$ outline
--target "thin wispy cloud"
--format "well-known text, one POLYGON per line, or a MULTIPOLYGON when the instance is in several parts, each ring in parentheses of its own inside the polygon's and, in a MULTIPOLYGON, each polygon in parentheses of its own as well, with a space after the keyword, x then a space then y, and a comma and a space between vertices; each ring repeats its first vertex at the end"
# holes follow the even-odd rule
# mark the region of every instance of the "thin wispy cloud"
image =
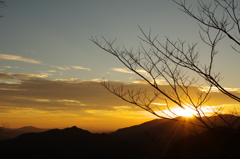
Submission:
POLYGON ((34 74, 18 73, 6 73, 0 72, 0 79, 16 79, 21 80, 25 79, 23 80, 30 79, 42 79, 47 77, 51 74, 46 73, 34 74))
POLYGON ((0 59, 7 60, 19 61, 28 63, 37 64, 41 64, 42 62, 32 59, 28 58, 25 58, 20 56, 14 55, 4 54, 0 54, 0 59))
POLYGON ((32 74, 21 73, 17 74, 13 74, 13 76, 19 79, 30 79, 41 78, 45 78, 49 76, 51 74, 46 73, 36 74, 32 74))
MULTIPOLYGON (((228 88, 224 87, 224 89, 230 92, 240 92, 240 88, 228 88)), ((203 86, 199 88, 199 90, 203 91, 207 91, 211 88, 208 86, 203 86)), ((212 87, 211 90, 211 92, 220 92, 218 88, 216 87, 212 87)))
POLYGON ((68 70, 70 68, 68 67, 63 67, 51 65, 49 66, 55 68, 62 70, 68 70))
MULTIPOLYGON (((153 80, 150 74, 146 71, 142 69, 135 69, 137 70, 134 70, 143 76, 149 79, 149 81, 152 81, 153 80)), ((114 70, 113 71, 122 73, 135 74, 135 73, 127 68, 113 68, 110 70, 114 70)), ((134 83, 137 83, 146 84, 146 81, 145 81, 141 79, 133 80, 135 79, 131 77, 128 79, 132 79, 134 83)), ((166 84, 166 81, 164 79, 160 78, 161 79, 155 79, 158 84, 166 84)))
POLYGON ((89 68, 85 68, 81 66, 71 66, 72 68, 77 69, 86 70, 91 71, 91 69, 89 68))
POLYGON ((82 82, 77 78, 72 78, 64 79, 60 78, 62 79, 55 79, 51 81, 67 82, 72 83, 77 83, 82 82))
POLYGON ((19 68, 19 67, 7 66, 0 66, 0 67, 9 69, 14 68, 19 68))
POLYGON ((0 66, 0 71, 5 71, 7 69, 15 69, 20 67, 5 66, 0 66))
MULTIPOLYGON (((127 73, 131 73, 131 74, 135 73, 130 70, 126 68, 112 68, 111 70, 115 71, 116 72, 127 73)), ((148 72, 144 71, 146 70, 140 69, 135 70, 140 73, 142 73, 146 74, 148 72)))
POLYGON ((58 66, 50 65, 51 67, 56 68, 61 70, 65 70, 63 71, 73 69, 84 70, 91 71, 91 69, 90 68, 86 68, 81 66, 70 66, 64 67, 58 66))
POLYGON ((54 72, 58 72, 54 70, 48 70, 47 72, 53 73, 54 72))
POLYGON ((95 79, 91 79, 90 81, 99 82, 102 80, 98 78, 95 79))
POLYGON ((112 68, 112 70, 116 72, 127 73, 134 73, 126 68, 112 68))

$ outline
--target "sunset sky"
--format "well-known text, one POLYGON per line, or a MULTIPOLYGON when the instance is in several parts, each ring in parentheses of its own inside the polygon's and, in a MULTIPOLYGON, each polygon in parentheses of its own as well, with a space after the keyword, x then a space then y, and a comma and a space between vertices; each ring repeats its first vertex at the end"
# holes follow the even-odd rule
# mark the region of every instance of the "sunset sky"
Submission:
MULTIPOLYGON (((128 48, 133 47, 138 48, 140 41, 137 35, 141 35, 138 25, 147 32, 151 29, 153 34, 158 34, 159 40, 165 36, 173 40, 182 39, 191 43, 199 42, 198 48, 203 55, 202 59, 208 59, 207 54, 210 48, 202 43, 199 36, 199 28, 196 21, 179 10, 177 5, 170 0, 74 0, 10 0, 5 2, 7 7, 1 9, 0 14, 5 15, 0 20, 0 113, 0 122, 7 122, 11 128, 15 128, 29 125, 42 128, 69 127, 74 125, 92 131, 106 131, 142 123, 155 118, 143 110, 125 102, 117 98, 100 85, 103 78, 109 81, 133 83, 133 87, 138 88, 142 86, 147 87, 143 84, 138 84, 139 78, 130 72, 114 57, 100 49, 89 40, 92 36, 101 39, 101 35, 108 39, 117 39, 117 44, 122 45, 128 48)), ((214 68, 215 72, 221 72, 222 79, 221 84, 230 91, 234 91, 240 97, 240 91, 239 54, 233 51, 230 46, 231 42, 226 39, 221 42, 218 47, 219 53, 216 57, 214 68)), ((223 95, 215 91, 211 92, 212 99, 208 104, 212 106, 226 106, 226 108, 240 105, 223 95)), ((194 5, 196 1, 186 1, 194 5)))

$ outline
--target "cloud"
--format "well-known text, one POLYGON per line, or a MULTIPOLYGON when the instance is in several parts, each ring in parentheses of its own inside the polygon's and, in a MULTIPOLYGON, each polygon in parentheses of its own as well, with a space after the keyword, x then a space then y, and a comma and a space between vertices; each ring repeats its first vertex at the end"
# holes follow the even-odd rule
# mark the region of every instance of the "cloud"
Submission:
POLYGON ((128 110, 132 108, 129 106, 113 106, 114 109, 119 110, 128 110))
POLYGON ((91 71, 91 69, 90 68, 86 68, 81 66, 72 66, 62 67, 58 66, 50 65, 51 67, 56 68, 62 70, 68 70, 73 68, 74 69, 84 70, 91 71))
POLYGON ((133 73, 133 72, 126 68, 112 68, 113 71, 124 73, 133 73))
POLYGON ((162 105, 166 106, 168 104, 164 103, 151 103, 154 105, 162 106, 162 105))
POLYGON ((0 79, 14 79, 14 78, 11 73, 6 73, 0 72, 0 79))
POLYGON ((34 74, 18 73, 6 73, 0 72, 0 79, 13 79, 24 80, 31 79, 40 78, 42 79, 47 77, 51 74, 46 73, 34 74))
POLYGON ((50 75, 48 73, 34 74, 27 74, 23 73, 19 73, 17 74, 13 74, 14 77, 20 79, 26 79, 24 80, 28 79, 41 78, 42 78, 42 79, 47 77, 50 75))
POLYGON ((127 103, 112 94, 103 87, 99 82, 89 81, 78 81, 72 82, 72 80, 57 80, 53 81, 34 78, 36 79, 19 79, 22 81, 18 84, 11 85, 2 83, 1 86, 0 93, 3 94, 0 98, 1 102, 0 106, 9 106, 9 109, 14 109, 18 107, 25 108, 32 108, 34 109, 51 111, 52 110, 62 110, 71 111, 87 109, 92 110, 115 110, 119 106, 126 105, 127 103), (84 108, 81 106, 85 106, 84 108), (115 106, 115 108, 112 107, 115 106))
POLYGON ((86 70, 91 71, 91 69, 89 68, 85 68, 81 66, 71 66, 72 68, 77 69, 86 70))
MULTIPOLYGON (((148 86, 148 82, 142 79, 128 78, 134 82, 132 83, 139 84, 147 84, 148 86)), ((160 85, 167 85, 168 84, 164 78, 158 78, 160 79, 155 79, 156 83, 160 85)), ((154 81, 149 80, 152 82, 154 81)))
MULTIPOLYGON (((153 80, 150 74, 146 71, 142 69, 136 69, 137 72, 141 74, 142 74, 142 76, 146 77, 149 81, 153 82, 153 80)), ((127 68, 112 68, 111 70, 115 71, 116 72, 126 73, 130 74, 134 74, 134 72, 133 72, 127 68)), ((139 76, 138 78, 130 77, 129 79, 133 81, 133 83, 140 84, 148 84, 148 82, 147 82, 143 79, 139 79, 139 76)), ((159 78, 155 79, 156 80, 154 81, 160 85, 164 85, 168 84, 166 80, 162 77, 157 77, 159 78)))
POLYGON ((45 72, 52 72, 50 73, 56 72, 58 71, 53 70, 49 70, 45 72))
MULTIPOLYGON (((147 112, 143 115, 145 111, 134 105, 126 102, 111 93, 102 86, 99 82, 91 81, 81 81, 77 79, 51 80, 46 80, 42 78, 34 78, 30 75, 10 74, 5 74, 1 73, 2 78, 14 78, 18 77, 19 83, 15 84, 0 83, 0 102, 0 114, 11 116, 14 114, 14 116, 26 116, 26 113, 41 112, 47 116, 57 116, 59 115, 64 116, 64 114, 72 115, 78 117, 99 117, 108 116, 120 118, 132 118, 137 117, 142 118, 150 113, 147 112)), ((230 104, 237 105, 237 103, 221 93, 211 92, 211 100, 206 104, 213 106, 217 106, 225 104, 230 104)), ((125 83, 123 88, 130 89, 137 89, 141 88, 148 91, 150 95, 153 90, 149 85, 143 84, 125 83)), ((151 106, 163 108, 167 107, 165 102, 159 98, 151 106)), ((169 92, 170 87, 167 85, 158 86, 166 91, 164 92, 169 92)), ((121 85, 121 82, 112 82, 113 85, 121 85)), ((192 92, 199 90, 195 87, 192 87, 192 92)), ((169 107, 175 106, 174 104, 169 102, 169 107)), ((240 96, 238 92, 237 96, 240 96)))
MULTIPOLYGON (((228 88, 224 87, 224 89, 230 92, 236 92, 240 93, 240 88, 228 88)), ((198 88, 200 89, 198 90, 204 91, 208 91, 210 87, 208 86, 203 86, 198 88)), ((218 88, 216 87, 212 87, 211 90, 211 92, 220 92, 218 88)))
POLYGON ((129 119, 127 120, 132 119, 130 120, 134 119, 138 119, 136 120, 143 119, 148 119, 148 120, 152 118, 156 118, 154 116, 145 111, 135 111, 130 109, 126 109, 122 108, 124 109, 108 110, 88 110, 84 111, 95 116, 99 116, 101 114, 103 116, 105 116, 109 118, 110 117, 114 117, 112 118, 117 117, 123 119, 129 119))
POLYGON ((65 82, 74 83, 78 83, 81 81, 77 78, 69 78, 67 79, 55 79, 52 81, 58 81, 65 82))
POLYGON ((49 66, 55 68, 62 70, 67 70, 71 68, 67 67, 63 67, 51 65, 49 66))
POLYGON ((99 82, 103 80, 101 79, 97 78, 96 79, 92 79, 89 81, 99 82))
POLYGON ((39 64, 43 62, 41 62, 33 59, 25 58, 20 56, 14 55, 4 54, 0 54, 0 59, 9 60, 19 61, 29 63, 35 64, 39 64))
POLYGON ((23 91, 23 90, 11 88, 0 88, 0 90, 9 91, 23 91))
MULTIPOLYGON (((129 73, 133 74, 135 72, 133 72, 127 68, 112 68, 111 70, 118 72, 125 73, 129 73)), ((147 74, 147 72, 145 70, 141 69, 137 69, 136 71, 140 73, 147 74)))
POLYGON ((46 99, 34 99, 38 102, 50 102, 50 100, 46 99))
MULTIPOLYGON (((111 70, 115 71, 116 72, 126 73, 131 74, 136 74, 127 68, 112 68, 111 70)), ((136 69, 135 71, 142 75, 143 76, 147 78, 151 81, 152 79, 151 75, 146 71, 142 69, 136 69)), ((156 79, 158 84, 158 82, 165 83, 166 83, 166 81, 161 78, 160 80, 156 79)), ((143 82, 146 83, 142 80, 137 79, 135 82, 136 83, 141 83, 143 82)))
POLYGON ((1 67, 9 69, 12 68, 19 68, 19 67, 7 66, 0 66, 1 67))

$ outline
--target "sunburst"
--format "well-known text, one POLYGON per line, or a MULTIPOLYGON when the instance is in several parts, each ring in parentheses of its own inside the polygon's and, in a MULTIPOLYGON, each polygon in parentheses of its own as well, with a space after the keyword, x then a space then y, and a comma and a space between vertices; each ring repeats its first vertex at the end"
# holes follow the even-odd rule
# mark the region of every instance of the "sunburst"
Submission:
POLYGON ((189 117, 193 117, 194 115, 195 113, 196 115, 196 112, 190 108, 189 107, 185 107, 185 109, 181 108, 174 109, 174 111, 173 111, 176 115, 180 116, 189 117))

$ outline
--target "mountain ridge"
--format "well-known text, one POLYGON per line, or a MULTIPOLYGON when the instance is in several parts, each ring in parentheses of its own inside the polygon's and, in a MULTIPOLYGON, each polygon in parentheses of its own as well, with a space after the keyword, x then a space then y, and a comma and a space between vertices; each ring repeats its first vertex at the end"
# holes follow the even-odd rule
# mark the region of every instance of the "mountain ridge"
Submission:
POLYGON ((50 158, 76 158, 74 157, 83 158, 96 158, 103 155, 103 158, 116 158, 115 155, 117 155, 117 158, 134 158, 135 154, 130 151, 122 141, 117 138, 107 134, 94 134, 86 130, 73 126, 73 127, 62 129, 52 129, 44 132, 38 133, 34 133, 34 132, 22 134, 17 137, 13 139, 8 139, 0 141, 0 148, 3 153, 0 155, 6 158, 15 158, 21 156, 25 158, 46 158, 47 155, 49 159, 50 158), (27 153, 29 157, 25 157, 27 153))
MULTIPOLYGON (((182 125, 175 121, 163 119, 155 119, 141 124, 119 129, 116 131, 108 134, 104 133, 92 133, 87 130, 82 129, 75 126, 63 129, 53 129, 42 132, 31 132, 19 135, 20 136, 14 138, 0 141, 0 148, 5 156, 5 157, 12 158, 18 157, 27 153, 30 157, 28 158, 45 158, 47 154, 51 158, 73 158, 77 157, 82 158, 96 158, 100 156, 104 158, 121 158, 128 159, 137 158, 142 159, 152 158, 154 159, 161 158, 164 152, 175 151, 172 147, 176 142, 189 137, 196 135, 187 129, 192 127, 188 124, 194 119, 188 118, 184 118, 180 117, 182 125)), ((221 117, 230 122, 240 117, 226 115, 221 117)), ((202 128, 193 129, 199 133, 204 132, 202 128)), ((218 118, 214 117, 209 120, 219 122, 218 118)), ((239 120, 235 123, 240 126, 239 120)), ((33 128, 29 126, 22 129, 29 128, 33 128)), ((190 139, 195 141, 195 138, 190 139)))

